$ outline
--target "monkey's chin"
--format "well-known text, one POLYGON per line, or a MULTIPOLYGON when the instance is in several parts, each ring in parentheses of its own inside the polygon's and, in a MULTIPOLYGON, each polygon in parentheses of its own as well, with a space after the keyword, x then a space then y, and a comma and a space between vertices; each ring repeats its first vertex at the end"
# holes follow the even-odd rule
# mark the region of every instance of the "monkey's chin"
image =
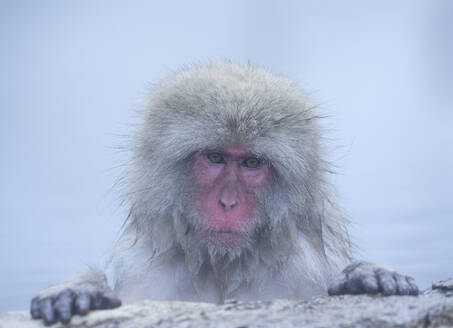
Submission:
POLYGON ((231 231, 218 231, 212 230, 208 231, 203 234, 203 238, 206 243, 212 246, 224 249, 236 249, 241 247, 246 244, 246 238, 243 233, 239 232, 231 231))

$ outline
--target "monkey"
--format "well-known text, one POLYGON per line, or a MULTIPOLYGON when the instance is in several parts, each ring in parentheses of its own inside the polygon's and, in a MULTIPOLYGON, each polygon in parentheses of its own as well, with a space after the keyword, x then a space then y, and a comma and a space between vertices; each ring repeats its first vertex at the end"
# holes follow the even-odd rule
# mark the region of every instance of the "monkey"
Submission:
POLYGON ((109 285, 105 274, 100 269, 90 269, 67 281, 44 290, 31 300, 31 318, 42 319, 47 326, 58 321, 66 323, 76 314, 83 315, 92 310, 113 308, 139 299, 170 300, 222 303, 227 299, 250 301, 282 298, 303 300, 314 296, 352 294, 418 295, 418 288, 413 278, 372 263, 352 259, 353 248, 348 231, 349 222, 336 202, 334 188, 328 180, 329 164, 326 160, 319 109, 298 85, 285 76, 275 74, 264 68, 223 61, 202 65, 189 66, 173 73, 154 85, 141 112, 141 121, 131 141, 132 156, 122 179, 122 195, 129 212, 123 231, 112 251, 109 263, 113 270, 113 285, 109 285))

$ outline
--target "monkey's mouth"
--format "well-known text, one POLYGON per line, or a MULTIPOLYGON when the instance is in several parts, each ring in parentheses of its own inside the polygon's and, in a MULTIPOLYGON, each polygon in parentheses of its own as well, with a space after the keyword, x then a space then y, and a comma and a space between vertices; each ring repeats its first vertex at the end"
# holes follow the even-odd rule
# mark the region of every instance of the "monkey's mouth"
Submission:
POLYGON ((234 248, 240 246, 244 243, 245 238, 243 233, 237 231, 225 230, 209 230, 203 235, 203 239, 209 244, 217 247, 228 248, 234 248))
POLYGON ((224 234, 239 234, 239 232, 230 230, 211 230, 209 231, 213 233, 224 234))

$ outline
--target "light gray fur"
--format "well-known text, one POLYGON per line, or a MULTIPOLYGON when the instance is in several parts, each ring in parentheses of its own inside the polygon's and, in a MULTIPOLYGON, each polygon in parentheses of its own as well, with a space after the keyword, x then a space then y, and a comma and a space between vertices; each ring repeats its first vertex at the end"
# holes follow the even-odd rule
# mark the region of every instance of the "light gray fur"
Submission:
POLYGON ((101 291, 109 291, 110 289, 105 274, 99 268, 95 268, 91 267, 91 268, 79 273, 73 277, 65 281, 59 283, 43 290, 37 294, 37 298, 43 299, 47 297, 53 297, 57 295, 67 289, 71 289, 76 291, 80 293, 85 293, 94 294, 101 291))
POLYGON ((123 233, 113 253, 111 262, 114 268, 115 290, 123 302, 144 298, 157 299, 220 302, 228 298, 251 300, 280 298, 305 299, 315 295, 325 295, 329 284, 335 275, 350 262, 350 243, 346 227, 348 222, 337 208, 333 190, 326 179, 328 168, 323 156, 322 133, 319 123, 319 113, 305 92, 284 76, 275 75, 264 69, 224 62, 209 65, 189 67, 173 74, 153 87, 142 113, 143 120, 132 142, 133 159, 123 179, 125 203, 130 207, 130 215, 123 233), (190 167, 193 155, 201 150, 222 148, 229 145, 240 145, 269 161, 272 171, 272 184, 258 195, 259 205, 249 232, 249 243, 243 248, 225 249, 209 246, 198 237, 202 229, 194 204, 194 190, 190 167))

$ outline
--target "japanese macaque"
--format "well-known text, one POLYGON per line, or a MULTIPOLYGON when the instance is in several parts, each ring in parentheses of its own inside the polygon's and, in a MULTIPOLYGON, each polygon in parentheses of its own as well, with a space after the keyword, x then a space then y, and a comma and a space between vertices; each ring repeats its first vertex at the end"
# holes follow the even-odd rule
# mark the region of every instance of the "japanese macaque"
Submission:
POLYGON ((73 279, 42 291, 31 302, 31 315, 49 324, 60 321, 66 324, 74 314, 85 314, 91 310, 117 307, 122 303, 140 299, 200 301, 221 303, 226 299, 253 300, 269 300, 277 298, 302 299, 323 295, 371 293, 417 295, 418 289, 412 278, 367 262, 352 262, 350 242, 347 229, 348 222, 337 207, 333 191, 326 178, 329 168, 323 156, 322 133, 319 123, 321 117, 305 92, 285 77, 272 74, 264 69, 222 62, 205 66, 190 67, 173 74, 153 87, 142 113, 143 119, 133 140, 131 162, 123 179, 125 203, 130 207, 130 213, 124 231, 112 253, 111 263, 114 273, 112 288, 108 285, 104 273, 96 269, 85 272, 73 279))

